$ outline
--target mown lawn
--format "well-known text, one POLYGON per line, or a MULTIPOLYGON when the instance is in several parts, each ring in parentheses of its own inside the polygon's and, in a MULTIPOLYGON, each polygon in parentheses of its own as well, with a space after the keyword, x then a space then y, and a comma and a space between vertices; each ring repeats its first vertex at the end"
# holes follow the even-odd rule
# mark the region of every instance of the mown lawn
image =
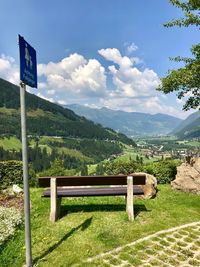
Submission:
MULTIPOLYGON (((196 221, 200 221, 200 196, 179 192, 172 191, 169 185, 159 185, 156 199, 147 200, 135 199, 135 211, 137 215, 134 222, 129 222, 125 210, 125 200, 121 197, 100 197, 63 199, 62 218, 56 223, 49 222, 49 199, 41 199, 41 189, 31 189, 32 221, 32 235, 33 257, 35 266, 71 266, 87 258, 123 245, 161 230, 196 221)), ((0 250, 0 267, 9 266, 21 267, 25 261, 24 232, 22 226, 16 233, 14 237, 5 244, 0 250)))

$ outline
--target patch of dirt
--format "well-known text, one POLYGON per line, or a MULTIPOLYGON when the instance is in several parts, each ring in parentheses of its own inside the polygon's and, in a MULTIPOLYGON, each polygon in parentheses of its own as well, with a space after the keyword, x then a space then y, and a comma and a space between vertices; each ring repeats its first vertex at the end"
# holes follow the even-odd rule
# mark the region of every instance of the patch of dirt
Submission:
POLYGON ((1 194, 0 192, 0 206, 7 207, 13 207, 20 210, 23 210, 24 204, 23 197, 22 195, 18 196, 12 195, 1 194))

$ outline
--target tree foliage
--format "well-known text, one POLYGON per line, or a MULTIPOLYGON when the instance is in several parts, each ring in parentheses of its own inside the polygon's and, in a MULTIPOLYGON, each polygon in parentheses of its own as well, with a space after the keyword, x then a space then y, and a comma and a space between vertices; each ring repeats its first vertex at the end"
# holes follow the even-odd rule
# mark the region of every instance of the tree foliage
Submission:
POLYGON ((169 0, 171 4, 179 8, 181 8, 184 13, 184 18, 172 20, 172 21, 165 24, 163 25, 167 27, 177 26, 181 27, 182 26, 187 27, 191 25, 198 26, 196 27, 200 26, 200 19, 199 12, 198 12, 200 9, 200 1, 198 0, 189 0, 185 1, 175 0, 169 0))
MULTIPOLYGON (((186 97, 186 101, 183 107, 184 110, 188 110, 192 108, 196 109, 200 107, 200 43, 192 46, 191 51, 193 57, 191 58, 182 57, 170 58, 170 59, 175 61, 184 63, 184 67, 177 69, 173 69, 168 71, 168 75, 161 79, 161 84, 158 89, 166 94, 174 91, 178 91, 177 95, 179 99, 186 97)), ((173 5, 181 9, 184 13, 184 17, 179 19, 173 20, 163 25, 166 27, 170 27, 177 26, 181 27, 196 26, 200 29, 200 0, 190 0, 186 1, 174 0, 169 0, 173 5)))

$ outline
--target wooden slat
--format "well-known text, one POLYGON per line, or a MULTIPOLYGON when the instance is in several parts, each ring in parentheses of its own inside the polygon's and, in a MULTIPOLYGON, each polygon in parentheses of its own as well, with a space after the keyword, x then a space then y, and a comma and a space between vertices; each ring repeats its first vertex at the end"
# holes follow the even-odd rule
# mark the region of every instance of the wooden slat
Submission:
MULTIPOLYGON (((126 185, 127 183, 127 175, 109 175, 105 176, 55 176, 51 178, 57 178, 57 186, 74 186, 103 185, 126 185)), ((136 185, 143 185, 145 184, 146 176, 142 174, 133 174, 133 184, 136 185)), ((50 185, 50 181, 51 177, 40 177, 39 180, 39 186, 42 187, 49 187, 50 185)))
MULTIPOLYGON (((127 188, 125 187, 108 187, 104 188, 57 188, 57 196, 60 197, 72 197, 91 196, 126 196, 127 194, 127 188)), ((140 195, 144 194, 144 193, 143 189, 138 186, 134 186, 133 191, 133 195, 140 195)), ((50 189, 48 189, 43 192, 43 197, 50 197, 50 189)))

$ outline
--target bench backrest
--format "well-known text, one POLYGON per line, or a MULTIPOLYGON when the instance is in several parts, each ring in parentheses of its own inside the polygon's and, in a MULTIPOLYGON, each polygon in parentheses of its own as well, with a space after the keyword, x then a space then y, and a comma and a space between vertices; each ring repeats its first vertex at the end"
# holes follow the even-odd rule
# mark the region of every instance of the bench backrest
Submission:
MULTIPOLYGON (((103 176, 97 175, 95 176, 62 176, 44 177, 40 177, 39 180, 39 186, 42 187, 50 187, 50 179, 52 178, 56 178, 57 184, 57 186, 80 186, 101 185, 127 185, 127 175, 111 175, 103 176)), ((146 181, 146 175, 144 174, 131 174, 129 175, 133 177, 133 184, 136 185, 144 185, 146 181)))

